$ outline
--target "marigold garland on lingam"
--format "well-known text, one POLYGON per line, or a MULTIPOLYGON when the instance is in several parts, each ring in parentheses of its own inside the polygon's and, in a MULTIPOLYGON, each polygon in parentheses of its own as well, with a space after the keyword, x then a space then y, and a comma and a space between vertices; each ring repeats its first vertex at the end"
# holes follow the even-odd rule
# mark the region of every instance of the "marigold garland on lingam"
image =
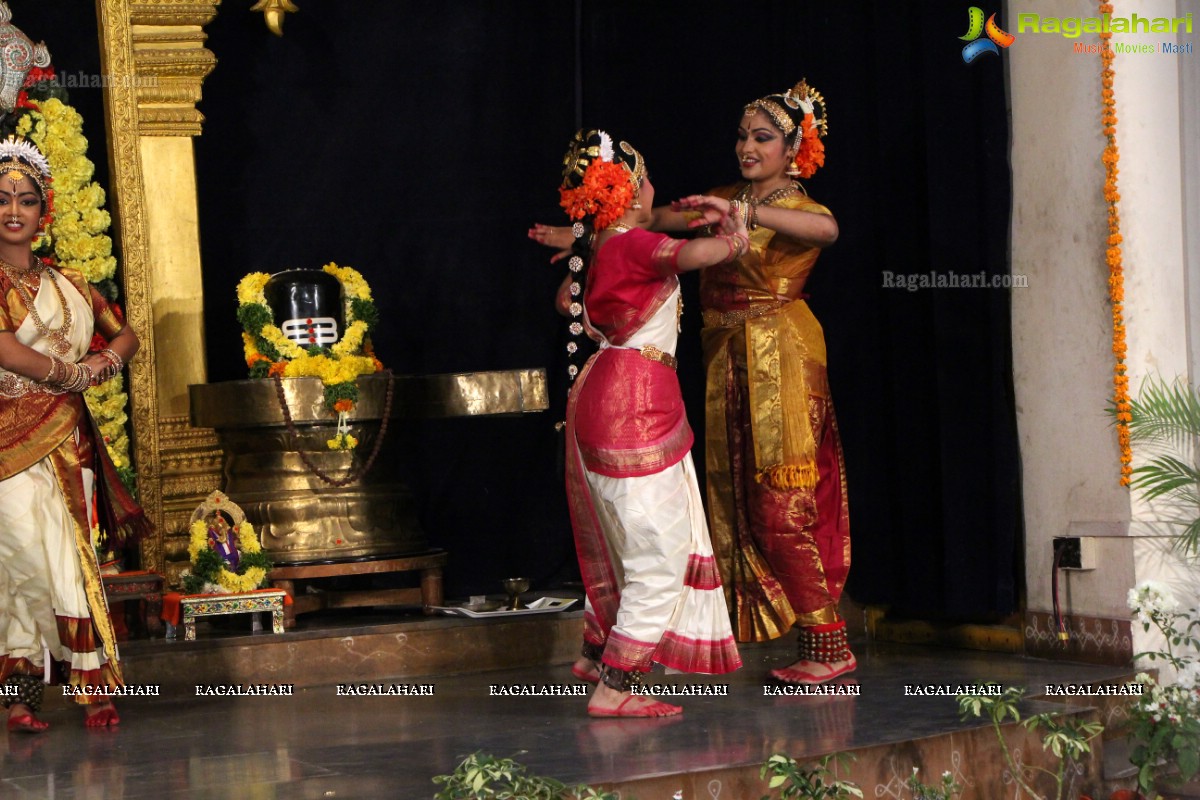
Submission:
POLYGON ((325 409, 338 416, 337 434, 326 442, 331 450, 349 450, 357 446, 357 439, 348 432, 347 421, 359 398, 356 380, 359 376, 370 375, 383 370, 383 365, 375 356, 369 336, 378 320, 378 312, 372 300, 370 287, 360 273, 352 268, 330 263, 322 269, 337 278, 343 289, 346 332, 332 347, 311 346, 306 348, 287 338, 274 322, 263 290, 271 276, 261 272, 247 274, 237 285, 238 304, 237 317, 242 326, 245 357, 252 378, 270 377, 315 377, 323 381, 325 409))
MULTIPOLYGON (((1101 53, 1102 67, 1102 129, 1106 142, 1102 157, 1105 170, 1104 196, 1107 207, 1108 236, 1107 241, 1106 260, 1109 270, 1108 284, 1113 326, 1112 349, 1115 361, 1113 376, 1114 392, 1113 396, 1121 464, 1121 485, 1130 486, 1132 466, 1129 424, 1132 418, 1127 369, 1125 361, 1127 352, 1125 324, 1123 316, 1124 282, 1119 212, 1118 205, 1120 197, 1117 187, 1119 170, 1119 152, 1116 141, 1116 123, 1113 62, 1116 54, 1111 47, 1111 32, 1102 31, 1100 35, 1102 42, 1101 53)), ((1114 11, 1111 3, 1100 3, 1099 8, 1101 15, 1109 15, 1114 11)))

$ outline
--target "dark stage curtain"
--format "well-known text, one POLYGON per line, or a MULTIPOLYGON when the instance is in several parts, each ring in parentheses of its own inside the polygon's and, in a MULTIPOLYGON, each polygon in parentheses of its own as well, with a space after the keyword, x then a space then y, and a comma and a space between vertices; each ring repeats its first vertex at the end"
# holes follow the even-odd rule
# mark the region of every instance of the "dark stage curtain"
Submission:
MULTIPOLYGON (((991 619, 1013 611, 1018 601, 1021 547, 1019 473, 1011 373, 1009 292, 1001 289, 928 289, 912 292, 883 286, 886 272, 1007 275, 1010 193, 1003 57, 986 56, 967 66, 961 58, 964 6, 943 0, 918 4, 758 2, 731 4, 606 0, 365 4, 307 0, 277 40, 256 17, 225 7, 207 31, 220 64, 204 86, 205 134, 197 142, 210 381, 244 377, 233 286, 248 271, 320 266, 331 260, 359 268, 371 283, 384 318, 375 342, 386 364, 403 373, 428 373, 547 366, 553 411, 517 419, 450 420, 408 426, 400 434, 430 540, 450 550, 449 593, 496 591, 498 578, 521 571, 543 586, 574 575, 573 550, 551 427, 562 415, 565 326, 550 307, 562 270, 524 236, 532 221, 561 222, 556 193, 562 152, 578 121, 630 140, 646 155, 660 202, 737 180, 733 137, 744 103, 807 77, 830 101, 827 166, 805 185, 840 221, 842 238, 824 254, 808 290, 828 340, 831 379, 846 451, 854 544, 850 592, 860 602, 889 603, 897 612, 936 618, 991 619)), ((680 374, 694 427, 704 425, 696 276, 688 276, 680 374)))

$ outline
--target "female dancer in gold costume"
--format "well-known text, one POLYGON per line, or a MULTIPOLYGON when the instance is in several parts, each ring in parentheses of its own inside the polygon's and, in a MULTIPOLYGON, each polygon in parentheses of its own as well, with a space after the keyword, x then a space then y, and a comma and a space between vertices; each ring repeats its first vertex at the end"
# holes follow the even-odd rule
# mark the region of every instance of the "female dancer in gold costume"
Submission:
POLYGON ((105 691, 122 685, 115 640, 91 539, 94 497, 98 498, 97 515, 111 533, 140 519, 140 511, 124 490, 101 441, 93 435, 82 394, 83 390, 118 373, 139 347, 138 339, 78 271, 59 268, 34 256, 31 244, 49 217, 51 202, 49 163, 32 143, 16 137, 0 142, 0 693, 8 710, 8 730, 37 733, 49 726, 36 716, 52 661, 62 663, 66 682, 86 709, 85 724, 91 728, 117 725, 119 718, 105 691), (95 330, 109 338, 108 348, 88 354, 95 330))

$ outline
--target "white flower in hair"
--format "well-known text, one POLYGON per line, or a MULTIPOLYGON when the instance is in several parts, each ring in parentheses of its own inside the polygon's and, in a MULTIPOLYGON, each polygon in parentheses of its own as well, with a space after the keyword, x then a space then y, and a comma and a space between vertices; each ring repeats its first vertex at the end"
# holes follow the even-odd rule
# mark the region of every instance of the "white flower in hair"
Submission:
POLYGON ((36 168, 43 176, 50 177, 50 166, 44 155, 29 141, 10 137, 0 143, 0 162, 16 158, 22 160, 36 168))
POLYGON ((598 133, 601 140, 600 149, 600 156, 602 160, 607 163, 611 163, 614 158, 614 154, 613 141, 610 135, 601 129, 598 133))
POLYGON ((814 113, 814 105, 812 101, 807 99, 803 99, 799 101, 799 106, 803 111, 805 115, 812 114, 814 113))

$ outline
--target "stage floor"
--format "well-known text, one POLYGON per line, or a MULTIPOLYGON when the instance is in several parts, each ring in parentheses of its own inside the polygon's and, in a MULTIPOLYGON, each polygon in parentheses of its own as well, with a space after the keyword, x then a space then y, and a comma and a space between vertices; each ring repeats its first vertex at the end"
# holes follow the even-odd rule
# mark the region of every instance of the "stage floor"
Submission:
POLYGON ((655 674, 655 682, 728 691, 728 695, 675 698, 686 710, 681 717, 662 720, 594 720, 585 716, 586 696, 493 696, 493 687, 577 686, 565 666, 396 679, 396 685, 433 694, 410 696, 339 696, 336 686, 296 688, 294 696, 187 696, 175 691, 158 698, 125 698, 120 705, 123 721, 116 731, 86 731, 79 710, 55 703, 44 715, 53 727, 42 736, 8 735, 0 746, 0 798, 27 800, 37 798, 192 798, 241 800, 251 798, 432 798, 432 776, 450 772, 465 755, 479 750, 525 763, 532 772, 570 782, 622 785, 625 799, 669 800, 677 788, 688 798, 756 798, 744 777, 774 753, 782 752, 801 760, 834 751, 893 744, 892 755, 874 764, 859 762, 849 772, 868 797, 900 797, 899 786, 916 762, 934 770, 942 760, 969 782, 969 797, 999 796, 1001 788, 984 786, 952 744, 944 758, 930 756, 920 741, 981 726, 960 722, 952 696, 910 696, 906 687, 993 681, 1043 694, 1046 684, 1080 685, 1127 680, 1131 670, 928 647, 858 643, 858 696, 804 697, 763 695, 767 669, 785 662, 794 650, 790 642, 743 647, 744 668, 733 675, 713 678, 655 674))

